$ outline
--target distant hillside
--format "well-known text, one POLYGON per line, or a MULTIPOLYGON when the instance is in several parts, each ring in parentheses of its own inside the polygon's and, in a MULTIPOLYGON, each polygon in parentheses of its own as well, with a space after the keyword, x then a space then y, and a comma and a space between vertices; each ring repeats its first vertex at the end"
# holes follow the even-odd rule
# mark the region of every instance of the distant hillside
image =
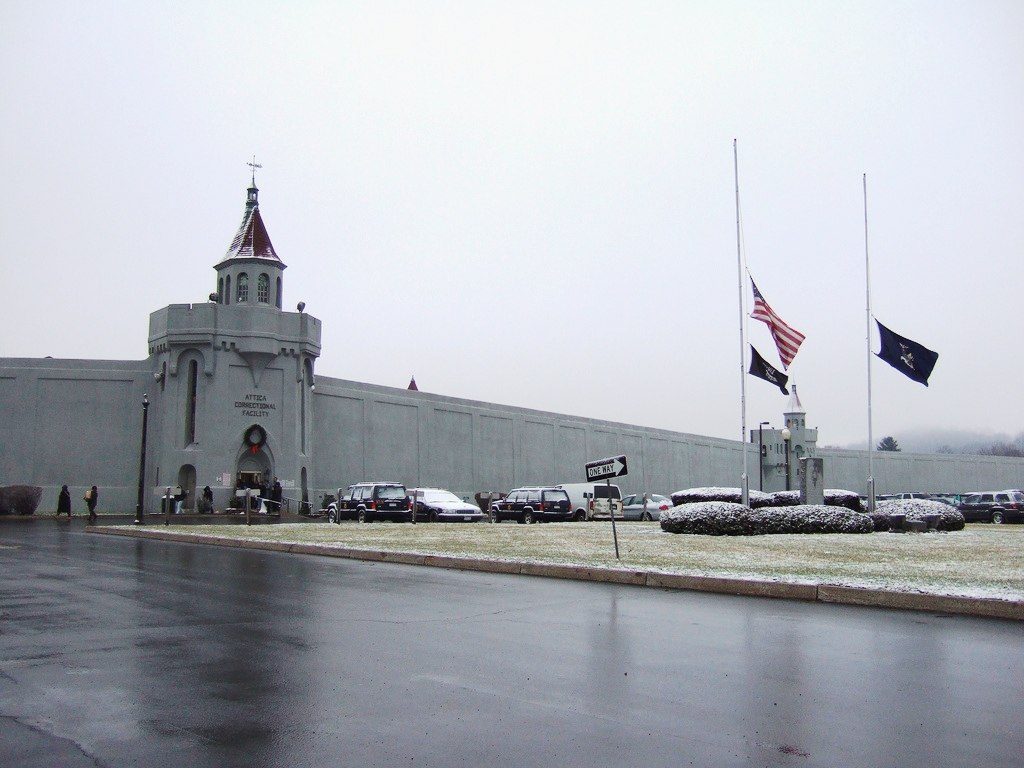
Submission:
MULTIPOLYGON (((974 454, 987 453, 996 445, 1011 445, 1024 450, 1024 431, 1018 433, 1014 436, 1004 433, 989 433, 964 430, 932 429, 918 429, 892 434, 902 451, 916 453, 938 453, 942 452, 974 454)), ((867 446, 866 442, 837 446, 821 446, 865 450, 867 446)), ((876 434, 875 445, 888 434, 876 434)))

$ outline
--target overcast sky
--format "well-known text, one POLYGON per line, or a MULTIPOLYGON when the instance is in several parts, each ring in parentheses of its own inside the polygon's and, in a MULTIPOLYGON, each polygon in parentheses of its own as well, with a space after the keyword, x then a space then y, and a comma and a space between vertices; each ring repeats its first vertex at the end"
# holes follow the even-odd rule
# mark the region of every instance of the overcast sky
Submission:
MULTIPOLYGON (((1024 353, 1024 3, 1007 2, 556 2, 67 2, 7 0, 0 5, 0 247, 4 268, 0 356, 145 359, 149 313, 172 303, 202 302, 215 287, 215 270, 241 221, 253 154, 263 217, 285 271, 285 309, 302 300, 325 329, 317 374, 404 388, 413 374, 423 391, 727 438, 741 437, 740 323, 733 140, 738 142, 743 258, 768 303, 807 338, 789 371, 823 446, 867 441, 867 343, 863 174, 867 174, 871 301, 875 318, 940 354, 927 389, 874 358, 872 366, 874 438, 932 426, 1017 435, 1024 429, 1024 353)), ((769 384, 747 376, 747 427, 765 419, 779 427, 787 398, 769 384)), ((764 323, 748 321, 746 336, 771 363, 782 366, 764 323)))

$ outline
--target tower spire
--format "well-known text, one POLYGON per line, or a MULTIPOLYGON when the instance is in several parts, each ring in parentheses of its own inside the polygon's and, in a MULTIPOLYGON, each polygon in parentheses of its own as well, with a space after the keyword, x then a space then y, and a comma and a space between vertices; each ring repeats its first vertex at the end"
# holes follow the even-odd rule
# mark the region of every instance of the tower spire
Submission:
POLYGON ((247 163, 251 170, 252 174, 252 180, 250 188, 248 190, 247 209, 258 207, 258 189, 255 183, 255 169, 262 169, 262 165, 257 162, 254 154, 252 161, 247 163))
POLYGON ((252 172, 252 186, 255 187, 255 169, 262 169, 262 165, 257 163, 256 159, 254 154, 252 161, 246 164, 251 168, 252 172))

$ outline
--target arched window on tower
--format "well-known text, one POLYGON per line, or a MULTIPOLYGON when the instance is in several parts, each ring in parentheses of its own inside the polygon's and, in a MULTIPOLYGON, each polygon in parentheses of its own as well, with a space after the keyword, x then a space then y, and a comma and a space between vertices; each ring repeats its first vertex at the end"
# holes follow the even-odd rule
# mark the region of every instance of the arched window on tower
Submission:
POLYGON ((269 276, 265 273, 261 273, 258 278, 257 289, 257 299, 258 303, 265 304, 269 304, 269 276))
POLYGON ((248 301, 248 277, 247 273, 239 273, 237 280, 237 294, 236 301, 239 303, 243 303, 248 301))
POLYGON ((231 288, 231 276, 227 275, 225 279, 224 304, 230 304, 232 295, 231 288))
POLYGON ((279 275, 276 279, 276 297, 275 302, 278 309, 282 309, 282 280, 279 275))
POLYGON ((224 281, 223 277, 218 278, 217 303, 223 303, 224 299, 224 281))

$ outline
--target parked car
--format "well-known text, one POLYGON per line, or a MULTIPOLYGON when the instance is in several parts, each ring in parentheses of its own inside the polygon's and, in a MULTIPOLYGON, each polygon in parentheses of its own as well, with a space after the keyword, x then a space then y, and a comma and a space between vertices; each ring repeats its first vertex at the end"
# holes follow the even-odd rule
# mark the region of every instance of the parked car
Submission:
POLYGON ((411 504, 403 484, 394 482, 365 482, 349 486, 345 489, 338 489, 335 502, 328 506, 328 521, 338 523, 342 519, 355 519, 361 522, 371 522, 378 519, 387 519, 406 522, 412 521, 411 504))
POLYGON ((481 509, 476 505, 465 502, 449 490, 434 488, 415 488, 409 490, 409 494, 414 504, 416 520, 432 522, 479 522, 484 517, 481 509))
POLYGON ((1011 490, 995 492, 980 492, 968 494, 958 507, 966 522, 990 522, 994 523, 1017 522, 1024 520, 1024 494, 1019 490, 1011 490))
POLYGON ((492 522, 498 523, 506 519, 515 519, 521 524, 531 524, 535 522, 571 520, 573 511, 568 495, 564 489, 553 487, 525 487, 511 490, 505 498, 493 503, 491 509, 492 522))
POLYGON ((623 518, 627 520, 659 520, 662 512, 672 508, 672 500, 664 495, 640 493, 627 496, 622 500, 623 507, 622 512, 623 518))

